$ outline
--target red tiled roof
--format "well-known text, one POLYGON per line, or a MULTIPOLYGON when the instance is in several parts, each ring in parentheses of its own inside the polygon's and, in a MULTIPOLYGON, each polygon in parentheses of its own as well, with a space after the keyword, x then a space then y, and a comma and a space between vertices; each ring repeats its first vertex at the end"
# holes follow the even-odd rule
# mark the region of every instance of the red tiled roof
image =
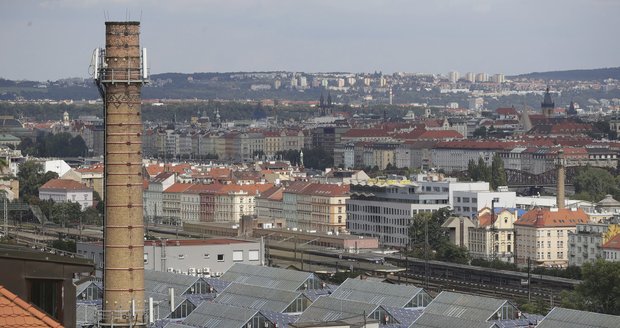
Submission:
POLYGON ((183 174, 191 170, 191 165, 183 163, 181 164, 167 164, 161 165, 157 164, 153 164, 146 166, 146 170, 149 176, 154 176, 160 173, 165 172, 174 172, 179 174, 183 174))
POLYGON ((344 133, 341 137, 342 138, 372 138, 385 137, 389 137, 388 132, 382 129, 378 129, 374 128, 376 129, 351 129, 344 133))
POLYGON ((166 193, 181 193, 187 191, 191 186, 192 188, 193 184, 187 183, 175 183, 163 191, 166 193))
POLYGON ((255 195, 260 194, 265 191, 274 186, 270 184, 256 184, 242 185, 230 184, 228 185, 223 185, 219 192, 219 193, 224 194, 232 192, 238 192, 243 191, 248 193, 248 195, 255 195))
POLYGON ((79 182, 73 180, 65 179, 52 179, 40 187, 39 190, 53 189, 56 190, 92 190, 92 188, 89 188, 85 185, 79 182))
POLYGON ((516 142, 510 141, 481 140, 460 140, 456 141, 450 141, 438 142, 435 148, 462 149, 512 149, 518 145, 516 142))
POLYGON ((328 184, 312 183, 308 182, 296 183, 294 182, 284 189, 284 193, 294 193, 298 194, 311 195, 333 197, 340 197, 345 196, 349 193, 350 189, 349 185, 328 184))
POLYGON ((620 234, 617 234, 605 243, 601 248, 608 249, 620 250, 620 234))
POLYGON ((279 132, 271 131, 264 131, 263 134, 264 137, 271 137, 269 138, 275 137, 279 137, 281 136, 279 132))
POLYGON ((518 115, 518 114, 515 108, 511 107, 509 108, 498 108, 496 109, 496 113, 500 115, 518 115))
POLYGON ((263 192, 260 196, 260 198, 265 199, 276 201, 281 201, 283 198, 283 194, 284 188, 280 186, 274 186, 269 189, 263 192))
POLYGON ((589 220, 589 216, 580 208, 576 210, 570 209, 560 209, 554 210, 537 208, 527 212, 520 217, 514 224, 520 226, 530 226, 538 228, 547 227, 574 227, 580 223, 587 223, 589 220))
POLYGON ((0 327, 7 328, 59 328, 63 327, 62 325, 38 309, 33 305, 26 302, 11 292, 7 289, 0 285, 0 327))
POLYGON ((454 130, 429 130, 425 131, 419 135, 418 139, 434 140, 443 139, 462 139, 463 135, 458 132, 454 130))
POLYGON ((185 192, 188 193, 199 193, 197 194, 206 193, 217 193, 225 185, 218 183, 214 183, 212 184, 194 184, 189 187, 185 192))

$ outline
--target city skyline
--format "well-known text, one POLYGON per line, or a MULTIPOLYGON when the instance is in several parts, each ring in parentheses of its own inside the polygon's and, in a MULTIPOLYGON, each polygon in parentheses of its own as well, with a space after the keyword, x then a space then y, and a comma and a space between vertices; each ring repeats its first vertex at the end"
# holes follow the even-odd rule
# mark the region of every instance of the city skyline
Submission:
POLYGON ((237 2, 184 0, 173 4, 162 1, 86 1, 59 0, 55 1, 0 1, 0 43, 4 45, 0 57, 0 77, 10 79, 53 80, 68 77, 88 77, 88 68, 93 48, 104 46, 101 34, 106 20, 141 20, 143 45, 148 48, 152 73, 178 72, 279 71, 325 72, 330 71, 363 72, 420 72, 445 74, 450 71, 514 74, 542 71, 595 68, 619 66, 616 56, 620 47, 611 41, 612 31, 620 29, 620 21, 614 18, 620 11, 620 3, 607 0, 588 1, 582 0, 560 1, 473 1, 455 0, 438 3, 415 1, 303 1, 295 2, 274 0, 237 2))

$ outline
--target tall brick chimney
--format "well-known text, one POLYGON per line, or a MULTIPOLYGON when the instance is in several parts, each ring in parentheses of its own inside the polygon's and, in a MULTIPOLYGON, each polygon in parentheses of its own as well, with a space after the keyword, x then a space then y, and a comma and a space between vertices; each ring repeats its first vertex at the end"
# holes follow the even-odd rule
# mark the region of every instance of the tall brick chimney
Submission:
POLYGON ((104 101, 105 111, 105 185, 104 254, 105 258, 104 273, 104 295, 102 325, 118 327, 145 326, 144 269, 143 251, 144 243, 141 136, 142 132, 141 105, 141 87, 146 81, 146 53, 139 48, 140 22, 106 22, 106 50, 96 50, 95 79, 104 101))
POLYGON ((563 149, 559 149, 557 157, 557 163, 556 161, 557 171, 557 193, 556 200, 558 209, 563 209, 565 206, 565 161, 563 149))

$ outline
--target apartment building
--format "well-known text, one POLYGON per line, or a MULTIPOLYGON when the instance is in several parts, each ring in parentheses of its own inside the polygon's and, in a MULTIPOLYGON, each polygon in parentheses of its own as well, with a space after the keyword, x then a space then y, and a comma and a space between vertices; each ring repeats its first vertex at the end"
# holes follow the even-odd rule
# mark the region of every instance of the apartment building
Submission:
POLYGON ((566 267, 569 262, 568 246, 569 242, 568 235, 576 231, 577 224, 585 224, 589 222, 589 216, 582 209, 570 208, 571 209, 564 208, 560 209, 556 208, 546 209, 536 208, 525 213, 514 223, 516 238, 517 264, 522 265, 526 265, 529 258, 538 266, 557 267, 566 267))
POLYGON ((332 232, 343 232, 346 227, 347 216, 346 207, 346 201, 349 197, 349 185, 308 182, 296 181, 283 186, 278 186, 264 191, 256 200, 256 212, 259 218, 272 220, 284 218, 288 227, 309 231, 332 232))
POLYGON ((603 249, 603 245, 620 233, 620 226, 607 221, 596 223, 577 224, 575 232, 569 232, 569 265, 580 266, 587 262, 592 262, 599 258, 604 258, 605 254, 603 249))
POLYGON ((492 260, 496 259, 507 262, 514 262, 515 237, 514 234, 514 223, 520 215, 524 214, 526 211, 513 208, 495 208, 492 213, 490 208, 483 208, 473 220, 474 226, 469 228, 468 232, 468 249, 472 258, 478 258, 488 260, 492 260))

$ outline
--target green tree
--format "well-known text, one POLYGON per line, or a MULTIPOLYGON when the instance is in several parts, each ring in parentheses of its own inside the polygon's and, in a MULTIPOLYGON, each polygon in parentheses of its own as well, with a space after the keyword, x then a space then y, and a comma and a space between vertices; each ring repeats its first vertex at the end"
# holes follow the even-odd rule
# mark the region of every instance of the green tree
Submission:
POLYGON ((478 175, 476 162, 472 159, 470 159, 468 163, 468 169, 467 169, 469 177, 473 180, 475 181, 478 175))
POLYGON ((4 175, 9 166, 9 164, 5 157, 1 157, 3 158, 0 158, 0 174, 4 175))
POLYGON ((436 251, 435 258, 437 260, 450 262, 462 264, 469 264, 470 257, 467 248, 462 246, 458 246, 448 241, 443 241, 436 251))
POLYGON ((431 249, 438 249, 443 243, 448 241, 448 236, 445 230, 441 226, 451 214, 450 208, 446 207, 438 210, 432 213, 425 212, 416 214, 409 228, 409 235, 412 248, 424 248, 426 237, 426 232, 428 228, 428 244, 431 249))
POLYGON ((53 241, 51 247, 57 249, 61 250, 75 253, 76 251, 76 245, 75 241, 71 240, 63 240, 59 238, 59 239, 53 241))
POLYGON ((503 161, 499 155, 500 154, 495 154, 492 160, 490 181, 492 189, 496 190, 498 186, 503 186, 507 185, 507 177, 503 161))
POLYGON ((615 177, 608 171, 604 169, 587 166, 580 169, 574 178, 573 183, 576 193, 574 198, 597 202, 604 198, 606 194, 611 194, 616 198, 620 197, 620 176, 615 177))
POLYGON ((491 171, 489 167, 486 164, 483 158, 479 156, 478 163, 478 167, 479 181, 483 181, 490 182, 491 180, 491 171))
POLYGON ((82 224, 88 224, 100 226, 102 225, 102 218, 101 214, 97 209, 92 207, 88 207, 81 213, 82 217, 82 224))
POLYGON ((74 224, 79 222, 80 216, 82 215, 81 211, 81 207, 79 203, 73 202, 64 202, 60 203, 55 203, 51 210, 50 214, 54 222, 60 224, 64 227, 72 223, 74 224))
POLYGON ((487 136, 487 130, 485 126, 482 126, 473 131, 473 137, 475 138, 486 138, 487 136))
POLYGON ((44 168, 42 164, 31 160, 22 163, 19 167, 19 171, 17 176, 20 184, 20 197, 24 199, 30 203, 34 202, 33 198, 38 200, 38 188, 50 180, 58 178, 58 174, 54 172, 43 172, 44 168))
POLYGON ((527 313, 532 314, 547 315, 550 309, 549 310, 549 305, 542 297, 538 297, 530 302, 525 302, 519 305, 519 309, 524 312, 527 313))
POLYGON ((562 297, 562 306, 589 311, 616 315, 620 315, 620 262, 609 262, 602 259, 598 259, 594 262, 589 262, 584 264, 581 269, 583 278, 582 282, 576 287, 574 291, 564 293, 562 297))
POLYGON ((105 204, 100 195, 98 192, 93 190, 93 201, 96 205, 95 204, 95 208, 100 214, 104 214, 105 204))

